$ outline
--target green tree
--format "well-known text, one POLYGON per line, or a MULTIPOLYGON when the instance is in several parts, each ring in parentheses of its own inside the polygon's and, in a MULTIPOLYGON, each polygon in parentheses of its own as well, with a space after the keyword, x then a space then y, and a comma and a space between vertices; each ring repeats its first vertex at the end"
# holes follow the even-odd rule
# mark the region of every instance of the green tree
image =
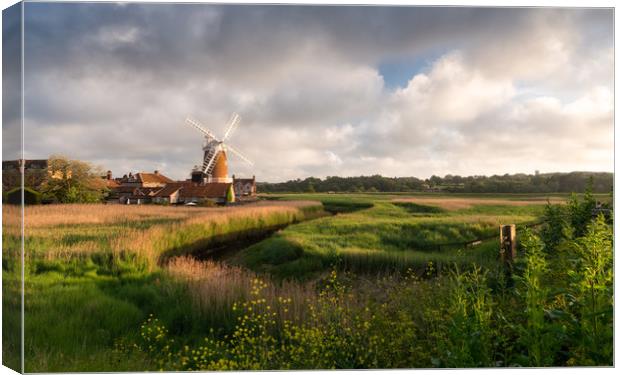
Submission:
POLYGON ((103 199, 107 189, 105 182, 101 177, 102 172, 99 168, 93 167, 90 163, 77 160, 72 160, 60 155, 52 155, 48 161, 48 177, 41 187, 41 191, 45 197, 54 201, 62 203, 92 203, 99 202, 103 199))

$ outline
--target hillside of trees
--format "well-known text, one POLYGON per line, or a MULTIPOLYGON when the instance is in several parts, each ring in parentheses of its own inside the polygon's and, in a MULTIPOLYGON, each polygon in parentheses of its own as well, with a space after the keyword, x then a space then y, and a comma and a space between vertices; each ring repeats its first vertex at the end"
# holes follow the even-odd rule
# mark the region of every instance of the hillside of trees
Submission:
POLYGON ((324 179, 309 177, 303 180, 299 179, 280 183, 258 183, 258 190, 263 193, 302 192, 429 192, 480 193, 567 193, 584 191, 591 179, 594 193, 606 193, 611 192, 613 183, 613 173, 605 172, 572 172, 567 173, 523 174, 461 177, 457 175, 433 176, 428 179, 420 179, 413 177, 384 177, 379 175, 352 177, 345 177, 329 176, 324 179))

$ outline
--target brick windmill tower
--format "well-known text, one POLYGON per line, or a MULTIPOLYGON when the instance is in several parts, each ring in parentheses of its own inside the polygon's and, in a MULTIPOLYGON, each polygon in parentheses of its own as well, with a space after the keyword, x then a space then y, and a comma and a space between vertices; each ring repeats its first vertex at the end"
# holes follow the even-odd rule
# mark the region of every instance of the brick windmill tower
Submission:
POLYGON ((228 176, 227 155, 229 151, 247 163, 253 165, 251 161, 230 145, 225 143, 239 124, 240 120, 240 116, 235 113, 233 113, 221 140, 216 137, 213 133, 196 121, 189 118, 185 119, 187 123, 197 129, 204 135, 203 150, 203 160, 201 166, 195 166, 192 172, 192 182, 199 183, 230 183, 234 180, 228 176))

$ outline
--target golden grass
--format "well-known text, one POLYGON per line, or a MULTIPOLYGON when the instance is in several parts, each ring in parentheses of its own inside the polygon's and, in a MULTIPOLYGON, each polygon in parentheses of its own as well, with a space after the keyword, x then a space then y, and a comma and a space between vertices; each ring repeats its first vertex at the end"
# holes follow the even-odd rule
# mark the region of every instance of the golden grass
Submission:
MULTIPOLYGON (((84 224, 105 224, 140 221, 159 220, 165 219, 180 220, 196 217, 203 219, 210 217, 214 218, 222 215, 243 214, 264 210, 283 209, 296 209, 319 204, 317 202, 305 201, 260 202, 239 206, 210 208, 204 207, 142 205, 94 204, 66 204, 27 206, 24 215, 26 227, 33 228, 45 226, 73 225, 84 224)), ((3 205, 3 220, 10 217, 14 220, 19 217, 19 206, 3 205)))
MULTIPOLYGON (((539 205, 543 205, 547 204, 547 199, 530 199, 518 200, 489 198, 450 198, 444 197, 440 198, 430 197, 412 197, 410 198, 401 198, 392 200, 395 202, 409 202, 424 205, 439 207, 450 211, 470 208, 476 205, 494 205, 517 206, 539 205)), ((548 202, 555 203, 560 203, 565 201, 565 199, 554 197, 550 197, 548 202)))
MULTIPOLYGON (((39 257, 49 260, 55 259, 64 260, 83 258, 89 254, 110 252, 115 256, 135 256, 148 264, 149 269, 154 269, 164 253, 170 250, 180 250, 198 243, 208 243, 209 239, 222 235, 230 235, 249 230, 263 230, 271 225, 287 224, 304 218, 304 209, 310 207, 321 207, 320 203, 311 201, 284 201, 282 202, 259 202, 240 206, 211 208, 144 205, 138 206, 91 204, 77 204, 30 206, 25 207, 25 218, 26 254, 28 259, 39 257)), ((3 234, 16 239, 20 237, 20 206, 3 205, 3 234)))
MULTIPOLYGON (((251 292, 259 277, 254 273, 242 268, 211 261, 199 261, 187 256, 172 258, 166 267, 167 273, 174 278, 186 284, 192 299, 193 306, 206 314, 229 314, 234 303, 251 299, 251 292)), ((308 303, 315 301, 314 284, 310 283, 303 284, 286 281, 278 285, 261 277, 261 279, 265 284, 265 289, 261 292, 261 296, 266 299, 267 304, 273 308, 281 319, 287 319, 293 321, 302 321, 306 316, 308 303), (290 298, 290 303, 281 303, 290 298)))

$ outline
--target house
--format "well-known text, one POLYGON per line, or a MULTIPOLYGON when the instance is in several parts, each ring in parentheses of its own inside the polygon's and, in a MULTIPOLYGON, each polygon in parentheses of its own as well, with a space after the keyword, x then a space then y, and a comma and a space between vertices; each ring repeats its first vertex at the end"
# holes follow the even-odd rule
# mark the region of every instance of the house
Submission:
POLYGON ((125 175, 118 181, 120 185, 127 186, 134 186, 146 188, 161 188, 170 183, 174 182, 173 180, 167 177, 162 174, 157 170, 152 173, 142 172, 136 173, 134 176, 131 172, 127 175, 125 175))
POLYGON ((197 203, 201 203, 208 200, 218 203, 226 203, 226 195, 231 185, 230 183, 219 183, 215 182, 213 183, 209 183, 202 185, 197 185, 193 184, 189 185, 183 185, 178 194, 178 203, 183 203, 183 204, 191 202, 197 203))
POLYGON ((131 197, 135 197, 139 195, 139 188, 134 186, 120 186, 120 185, 111 190, 111 191, 108 197, 107 196, 107 201, 111 203, 117 202, 118 203, 127 204, 127 202, 131 197))
POLYGON ((154 203, 163 204, 177 204, 179 199, 179 192, 182 187, 188 183, 170 183, 155 193, 152 200, 154 203))
POLYGON ((190 181, 178 182, 170 183, 156 192, 152 197, 152 202, 162 204, 172 204, 201 203, 208 200, 217 203, 225 203, 228 190, 232 184, 228 183, 217 183, 197 184, 190 181))
POLYGON ((118 179, 117 180, 120 186, 124 186, 126 187, 131 186, 136 187, 140 187, 140 182, 137 178, 137 176, 135 176, 130 172, 129 174, 125 174, 122 178, 118 179))
POLYGON ((148 188, 159 188, 163 187, 167 184, 175 182, 173 180, 163 175, 157 170, 152 173, 144 173, 146 172, 137 173, 137 178, 141 185, 141 187, 148 188))
POLYGON ((104 177, 106 180, 106 184, 111 190, 110 194, 107 200, 111 203, 116 202, 123 204, 140 204, 152 202, 157 192, 169 184, 174 183, 174 181, 155 170, 153 173, 141 172, 135 174, 129 173, 120 178, 113 179, 111 170, 104 177))
POLYGON ((102 178, 103 179, 104 179, 106 183, 106 187, 111 190, 119 187, 120 186, 120 182, 116 179, 113 179, 112 177, 112 173, 109 169, 104 177, 103 175, 102 178))
POLYGON ((245 198, 256 197, 256 181, 254 176, 250 179, 244 179, 236 178, 233 174, 233 185, 235 196, 242 199, 245 198))
POLYGON ((122 187, 122 186, 117 189, 118 193, 118 202, 122 204, 138 204, 151 203, 154 196, 159 189, 157 188, 150 188, 128 187, 122 187))

